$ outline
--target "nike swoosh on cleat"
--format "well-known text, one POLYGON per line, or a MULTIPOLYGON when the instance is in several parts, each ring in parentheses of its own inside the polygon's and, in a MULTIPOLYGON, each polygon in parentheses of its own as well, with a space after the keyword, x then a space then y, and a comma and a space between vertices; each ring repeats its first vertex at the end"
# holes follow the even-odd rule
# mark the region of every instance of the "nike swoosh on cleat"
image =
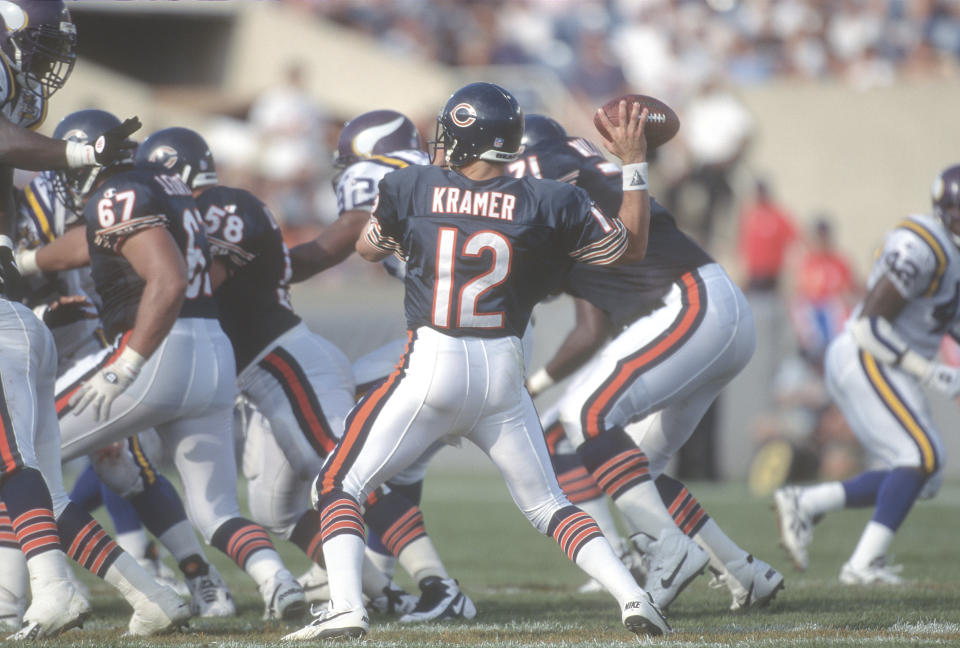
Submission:
POLYGON ((451 607, 453 614, 457 617, 462 617, 465 606, 465 601, 463 595, 458 595, 451 607))
POLYGON ((683 557, 669 577, 665 579, 661 579, 661 586, 666 589, 670 588, 688 556, 688 553, 685 553, 683 557))

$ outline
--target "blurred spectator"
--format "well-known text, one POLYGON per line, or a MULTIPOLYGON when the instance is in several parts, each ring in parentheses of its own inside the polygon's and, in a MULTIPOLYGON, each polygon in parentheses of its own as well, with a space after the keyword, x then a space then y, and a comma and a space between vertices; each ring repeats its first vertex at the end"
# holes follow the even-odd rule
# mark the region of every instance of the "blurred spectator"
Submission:
POLYGON ((745 287, 752 292, 769 292, 778 290, 788 248, 797 240, 797 231, 792 218, 786 210, 776 203, 766 180, 760 179, 756 181, 754 199, 742 211, 739 229, 739 246, 740 257, 745 265, 746 277, 745 287))
POLYGON ((619 64, 610 50, 605 33, 598 30, 593 29, 582 32, 579 38, 578 56, 566 76, 567 85, 581 104, 594 109, 609 100, 627 92, 626 80, 619 64))
POLYGON ((858 296, 856 283, 849 262, 835 247, 832 224, 827 217, 821 216, 815 222, 808 247, 802 255, 796 269, 794 294, 790 305, 791 317, 800 347, 805 355, 814 358, 821 358, 829 342, 841 331, 858 296))

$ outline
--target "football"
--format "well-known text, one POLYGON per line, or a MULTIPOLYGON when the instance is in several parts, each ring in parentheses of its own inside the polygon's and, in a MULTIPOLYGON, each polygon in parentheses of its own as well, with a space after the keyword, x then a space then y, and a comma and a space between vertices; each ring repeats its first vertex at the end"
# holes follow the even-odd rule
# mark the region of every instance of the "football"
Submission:
MULTIPOLYGON (((601 108, 614 126, 619 125, 619 104, 620 100, 626 100, 628 115, 633 103, 637 103, 648 109, 648 116, 645 127, 645 134, 649 150, 662 145, 675 136, 680 126, 680 121, 675 111, 663 102, 653 97, 639 94, 628 94, 613 99, 604 104, 601 108)), ((594 123, 599 132, 605 139, 610 139, 609 133, 604 127, 599 114, 594 114, 594 123)))

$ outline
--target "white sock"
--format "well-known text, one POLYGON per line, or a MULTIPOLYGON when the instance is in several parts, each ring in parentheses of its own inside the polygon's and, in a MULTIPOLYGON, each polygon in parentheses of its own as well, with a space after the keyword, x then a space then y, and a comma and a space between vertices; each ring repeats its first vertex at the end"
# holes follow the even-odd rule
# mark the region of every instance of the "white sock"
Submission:
POLYGON ((844 508, 845 504, 845 492, 841 482, 827 482, 803 488, 798 499, 800 505, 810 516, 815 516, 844 508))
POLYGON ((723 571, 726 564, 739 559, 745 559, 748 553, 742 549, 725 534, 711 517, 693 537, 699 546, 705 550, 710 558, 710 566, 719 571, 723 571))
POLYGON ((606 496, 600 496, 577 504, 576 506, 589 515, 596 521, 601 531, 611 544, 616 544, 620 539, 620 534, 615 521, 608 505, 606 496))
POLYGON ((374 598, 383 594, 383 589, 390 584, 390 580, 369 558, 370 551, 364 552, 362 568, 362 592, 369 598, 374 598))
POLYGON ((397 562, 397 558, 393 555, 380 553, 372 550, 367 547, 365 554, 367 560, 376 567, 386 576, 392 580, 394 573, 397 562))
POLYGON ((122 533, 118 533, 115 538, 116 543, 124 551, 133 557, 138 560, 145 557, 149 543, 149 540, 145 531, 141 528, 134 531, 122 533))
POLYGON ((676 527, 675 522, 661 500, 659 493, 653 481, 649 480, 638 485, 631 487, 614 501, 618 508, 630 522, 631 526, 655 539, 659 537, 662 528, 676 527))
POLYGON ((26 567, 29 574, 30 585, 32 590, 38 587, 42 587, 53 581, 73 580, 73 574, 69 567, 66 556, 61 550, 51 550, 35 555, 26 561, 26 567))
POLYGON ((258 550, 247 559, 244 570, 256 583, 258 588, 265 584, 279 572, 287 570, 284 565, 277 552, 272 549, 264 548, 258 550))
POLYGON ((881 523, 870 520, 867 524, 849 561, 850 565, 856 568, 865 568, 875 559, 886 554, 895 532, 881 523))
POLYGON ((26 599, 29 579, 25 557, 20 548, 6 547, 0 547, 0 585, 15 599, 22 600, 26 599))
POLYGON ((178 564, 190 556, 197 555, 205 560, 203 549, 193 528, 188 521, 184 520, 173 525, 157 538, 161 545, 169 551, 178 564))
POLYGON ((437 576, 443 578, 450 578, 432 542, 428 536, 423 536, 411 542, 403 549, 398 557, 399 563, 410 575, 415 583, 419 583, 422 579, 431 576, 437 576))
POLYGON ((104 580, 115 588, 131 606, 136 607, 143 598, 151 598, 149 597, 162 587, 127 553, 122 553, 109 568, 104 576, 104 580))
POLYGON ((637 600, 644 596, 644 592, 617 556, 607 539, 598 537, 590 540, 581 547, 576 558, 576 565, 598 582, 610 593, 616 598, 621 608, 629 601, 637 600))
POLYGON ((355 609, 363 606, 362 587, 362 567, 365 544, 362 538, 356 535, 345 533, 324 541, 323 546, 324 561, 327 567, 332 608, 340 610, 355 609))

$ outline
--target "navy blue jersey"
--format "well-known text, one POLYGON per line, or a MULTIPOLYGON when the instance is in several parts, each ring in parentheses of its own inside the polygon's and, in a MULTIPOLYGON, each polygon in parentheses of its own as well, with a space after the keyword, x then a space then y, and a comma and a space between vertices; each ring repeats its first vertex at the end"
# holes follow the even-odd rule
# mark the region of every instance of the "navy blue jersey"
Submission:
POLYGON ((133 327, 145 283, 120 252, 126 240, 140 231, 156 227, 164 227, 169 231, 186 260, 188 284, 179 317, 215 318, 217 314, 208 272, 210 261, 209 247, 197 207, 190 190, 179 177, 162 175, 152 171, 136 169, 118 174, 108 179, 87 200, 83 212, 91 261, 91 269, 96 289, 102 300, 101 316, 108 339, 133 327))
MULTIPOLYGON (((709 255, 679 229, 668 211, 651 198, 651 215, 646 256, 642 261, 611 267, 575 266, 565 278, 563 290, 573 295, 587 300, 606 313, 617 326, 625 325, 656 308, 674 281, 687 272, 712 261, 709 255)), ((593 144, 580 137, 546 141, 524 151, 524 156, 507 167, 513 175, 531 175, 573 183, 585 190, 605 214, 618 214, 622 198, 622 181, 619 167, 605 159, 593 144)))
POLYGON ((227 265, 228 277, 215 293, 219 309, 221 325, 233 344, 238 373, 278 336, 300 322, 300 318, 293 313, 288 290, 291 271, 288 251, 276 221, 266 206, 247 190, 218 186, 206 190, 197 198, 213 256, 222 260, 227 265))
POLYGON ((382 250, 395 252, 407 259, 405 309, 409 328, 428 326, 450 335, 492 337, 523 335, 533 306, 550 292, 556 281, 575 261, 601 264, 614 262, 627 248, 627 231, 619 219, 605 216, 582 190, 554 181, 502 176, 482 181, 471 180, 456 171, 432 166, 413 166, 387 174, 381 181, 367 241, 382 250))

